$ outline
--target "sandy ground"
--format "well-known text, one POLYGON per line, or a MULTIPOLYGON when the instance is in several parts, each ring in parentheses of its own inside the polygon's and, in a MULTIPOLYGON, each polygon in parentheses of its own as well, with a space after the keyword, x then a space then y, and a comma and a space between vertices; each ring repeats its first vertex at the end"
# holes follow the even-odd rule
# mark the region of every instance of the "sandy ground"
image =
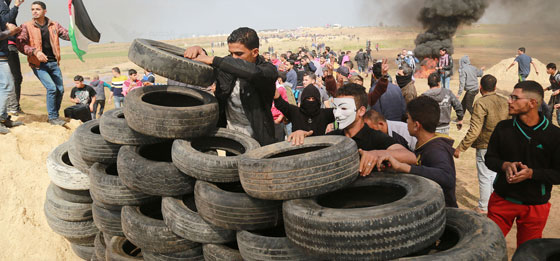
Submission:
MULTIPOLYGON (((52 126, 46 123, 44 89, 32 74, 27 66, 23 65, 24 77, 23 105, 25 110, 33 114, 24 117, 25 126, 14 128, 11 134, 0 136, 0 143, 2 147, 0 154, 1 177, 0 182, 0 195, 4 200, 0 206, 0 231, 4 231, 4 236, 0 238, 0 260, 79 260, 72 252, 68 243, 49 228, 43 214, 43 205, 46 189, 49 183, 45 163, 48 154, 57 146, 67 140, 79 123, 74 121, 66 128, 52 126)), ((505 66, 509 65, 512 59, 501 60, 513 54, 511 50, 497 49, 468 49, 459 46, 454 57, 457 61, 462 55, 470 55, 474 65, 497 66, 486 71, 498 77, 498 86, 503 93, 510 93, 516 82, 516 67, 512 68, 509 72, 505 74, 505 66)), ((476 174, 474 149, 470 149, 455 161, 457 172, 457 198, 461 208, 471 209, 478 205, 478 182, 476 174)), ((112 66, 118 65, 122 68, 135 67, 123 57, 100 58, 98 64, 85 65, 68 60, 62 64, 62 71, 66 78, 78 73, 85 75, 101 74, 102 79, 108 77, 112 66)), ((557 205, 560 201, 560 189, 555 187, 551 201, 553 205, 544 236, 560 238, 560 209, 557 205)), ((451 135, 456 141, 456 146, 467 132, 470 115, 466 115, 464 128, 459 132, 452 126, 451 135)), ((533 75, 529 78, 537 80, 546 87, 547 79, 543 63, 538 62, 540 77, 533 75)), ((515 230, 507 237, 509 256, 515 251, 515 230)), ((416 85, 419 94, 427 90, 426 80, 418 79, 416 85)), ((400 50, 396 48, 383 51, 375 55, 389 57, 400 50)), ((458 80, 455 75, 451 82, 452 90, 457 93, 458 80)), ((71 86, 67 86, 65 96, 69 95, 71 86)), ((63 107, 69 104, 66 96, 63 107)), ((119 50, 118 43, 111 47, 119 50)), ((283 48, 295 49, 295 45, 283 48)), ((380 37, 387 34, 375 34, 380 37)), ((71 83, 69 78, 64 82, 71 83)), ((283 49, 278 44, 277 49, 283 49)), ((100 46, 100 49, 110 47, 100 46)), ((408 34, 414 35, 415 31, 408 34)))

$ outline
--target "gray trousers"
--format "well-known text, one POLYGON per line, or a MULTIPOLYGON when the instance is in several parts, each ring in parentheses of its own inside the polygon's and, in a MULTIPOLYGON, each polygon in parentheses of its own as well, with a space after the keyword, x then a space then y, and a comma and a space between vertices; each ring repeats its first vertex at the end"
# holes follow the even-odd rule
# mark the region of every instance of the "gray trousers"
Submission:
POLYGON ((488 211, 488 202, 491 195, 493 191, 493 183, 496 176, 496 172, 489 170, 485 164, 485 159, 484 159, 487 149, 476 149, 476 163, 478 175, 479 183, 479 191, 480 195, 479 202, 479 208, 484 211, 488 211))

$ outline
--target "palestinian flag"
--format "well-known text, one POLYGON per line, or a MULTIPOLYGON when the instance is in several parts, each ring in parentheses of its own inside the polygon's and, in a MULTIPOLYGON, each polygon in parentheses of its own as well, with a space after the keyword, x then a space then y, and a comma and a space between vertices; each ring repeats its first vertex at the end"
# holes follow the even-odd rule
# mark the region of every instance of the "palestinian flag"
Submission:
POLYGON ((92 22, 82 1, 83 0, 69 0, 69 10, 70 18, 69 35, 72 45, 74 51, 80 60, 83 62, 83 57, 87 52, 87 47, 90 42, 99 42, 100 38, 100 34, 95 27, 92 22))

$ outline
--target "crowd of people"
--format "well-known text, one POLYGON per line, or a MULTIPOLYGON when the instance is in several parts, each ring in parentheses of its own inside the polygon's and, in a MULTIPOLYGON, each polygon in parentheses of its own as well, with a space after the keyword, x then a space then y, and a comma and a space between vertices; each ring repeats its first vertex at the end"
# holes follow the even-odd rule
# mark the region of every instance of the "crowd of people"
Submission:
MULTIPOLYGON (((551 85, 545 90, 539 83, 525 80, 530 73, 531 58, 525 54, 525 48, 519 48, 514 64, 518 63, 519 81, 508 98, 496 93, 497 79, 472 65, 468 56, 462 57, 459 63, 459 92, 455 95, 450 89, 450 78, 454 71, 453 59, 445 48, 441 48, 436 71, 428 76, 429 91, 417 94, 414 75, 418 61, 410 51, 402 50, 396 61, 398 69, 394 76, 389 75, 389 63, 387 59, 380 61, 371 58, 371 44, 354 54, 350 51, 336 52, 324 44, 316 44, 310 51, 304 48, 279 54, 273 51, 260 53, 259 37, 253 29, 243 27, 232 32, 226 41, 230 54, 224 57, 210 56, 199 46, 190 47, 184 52, 185 57, 210 65, 216 69, 216 81, 211 89, 218 101, 220 109, 219 127, 229 128, 253 137, 263 146, 287 140, 295 146, 302 145, 307 137, 323 135, 343 135, 356 141, 361 156, 359 172, 363 176, 374 175, 378 171, 390 171, 419 175, 437 182, 443 189, 446 207, 458 207, 456 196, 456 172, 454 160, 471 147, 475 148, 480 195, 477 211, 483 213, 498 224, 505 235, 516 221, 518 245, 533 238, 540 238, 548 217, 552 185, 560 183, 560 129, 550 123, 553 110, 560 108, 560 75, 554 63, 546 65, 551 85), (454 142, 449 136, 452 109, 456 112, 458 129, 462 127, 462 119, 467 110, 471 115, 470 128, 458 147, 453 147, 454 142), (544 101, 544 91, 554 91, 548 105, 544 101), (372 75, 369 91, 364 87, 364 78, 372 75), (463 101, 458 100, 464 90, 463 101), (474 101, 479 92, 483 96, 474 101)), ((32 69, 46 89, 48 118, 51 124, 62 125, 66 122, 58 116, 64 91, 60 67, 60 39, 69 40, 68 31, 58 23, 47 18, 45 2, 35 1, 31 6, 33 19, 18 27, 14 25, 19 6, 25 0, 15 0, 15 7, 9 8, 10 0, 3 0, 0 4, 0 133, 8 133, 10 128, 22 124, 11 120, 8 114, 21 112, 19 105, 21 73, 13 64, 19 51, 25 54, 32 69)), ((84 84, 84 76, 76 75, 70 97, 77 109, 86 110, 90 120, 102 115, 107 101, 113 100, 116 108, 124 106, 124 98, 131 90, 155 84, 155 76, 146 70, 141 80, 135 69, 129 70, 126 76, 115 66, 111 83, 102 81, 94 74, 89 84, 84 84), (109 100, 105 94, 106 87, 110 94, 109 100)))
POLYGON ((456 172, 454 158, 471 147, 476 149, 476 163, 479 181, 480 199, 476 211, 484 213, 499 226, 505 236, 515 221, 518 227, 517 240, 518 245, 528 240, 541 237, 550 209, 549 201, 552 185, 560 184, 560 143, 559 128, 550 123, 550 112, 542 108, 559 109, 557 97, 560 92, 560 74, 553 63, 547 66, 551 84, 547 89, 554 92, 548 107, 543 99, 545 90, 538 82, 526 81, 526 64, 532 61, 523 57, 516 59, 521 77, 508 98, 496 93, 497 79, 472 65, 468 56, 462 57, 459 64, 459 91, 456 95, 450 89, 450 78, 454 71, 453 59, 445 48, 441 48, 436 71, 428 76, 429 90, 419 95, 414 85, 414 73, 418 60, 405 49, 397 59, 396 85, 389 74, 388 60, 375 61, 361 50, 354 55, 349 51, 337 53, 329 48, 308 50, 304 48, 279 54, 269 52, 259 53, 259 39, 255 31, 249 28, 239 28, 229 36, 227 42, 231 55, 224 57, 209 57, 201 47, 196 46, 186 49, 185 57, 208 64, 237 81, 216 80, 215 95, 225 110, 221 126, 246 133, 264 145, 287 140, 295 146, 304 144, 306 137, 324 135, 344 135, 356 141, 361 156, 359 172, 363 176, 374 175, 378 171, 390 171, 415 174, 433 180, 441 186, 447 207, 458 207, 456 196, 456 172), (449 136, 452 108, 457 114, 457 128, 462 128, 462 118, 467 110, 471 115, 470 128, 458 147, 453 147, 454 141, 449 136), (372 74, 372 83, 368 92, 364 86, 364 74, 372 74), (463 91, 463 101, 458 100, 463 91), (475 100, 479 92, 483 96, 475 100))

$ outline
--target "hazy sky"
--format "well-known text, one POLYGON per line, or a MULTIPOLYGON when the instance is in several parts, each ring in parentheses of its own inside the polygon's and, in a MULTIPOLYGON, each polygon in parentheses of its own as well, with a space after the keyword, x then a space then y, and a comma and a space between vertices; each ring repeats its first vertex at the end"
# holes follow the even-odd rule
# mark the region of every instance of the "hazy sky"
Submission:
MULTIPOLYGON (((271 1, 243 0, 206 0, 202 1, 184 0, 83 0, 92 20, 101 33, 101 42, 108 42, 113 41, 120 42, 129 41, 135 38, 167 39, 184 38, 202 34, 229 34, 232 30, 241 26, 247 26, 258 30, 265 29, 288 29, 300 27, 323 26, 327 24, 341 24, 345 26, 359 26, 378 25, 381 21, 388 25, 414 24, 418 6, 403 14, 402 5, 407 1, 381 0, 333 0, 311 1, 293 0, 271 1)), ((47 16, 67 27, 69 19, 67 4, 68 0, 43 0, 47 5, 47 16)), ((26 0, 19 9, 18 24, 30 19, 30 7, 33 0, 26 0)))

